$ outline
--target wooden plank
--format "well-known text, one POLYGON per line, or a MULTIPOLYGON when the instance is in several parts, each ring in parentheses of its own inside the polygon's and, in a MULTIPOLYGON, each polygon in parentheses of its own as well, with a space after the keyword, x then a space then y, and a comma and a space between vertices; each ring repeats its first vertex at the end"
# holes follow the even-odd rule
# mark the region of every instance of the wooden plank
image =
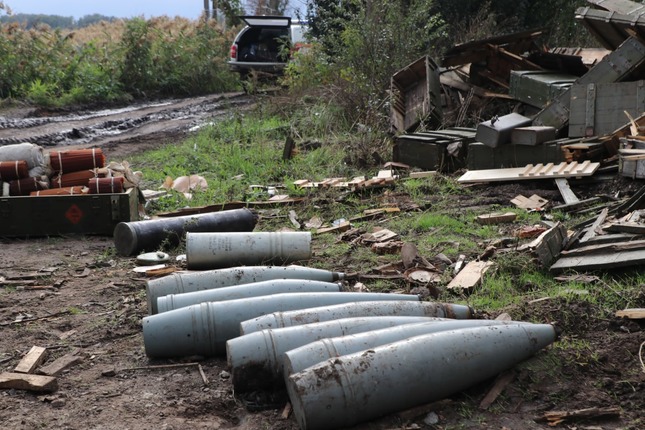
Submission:
POLYGON ((600 253, 615 252, 636 250, 645 249, 645 240, 636 240, 628 242, 615 243, 587 246, 572 249, 567 251, 563 251, 562 254, 567 256, 596 254, 600 253))
POLYGON ((517 214, 510 212, 504 213, 497 213, 483 214, 476 217, 475 220, 478 224, 482 224, 482 225, 503 223, 508 222, 512 222, 517 218, 517 214))
POLYGON ((21 360, 15 368, 13 372, 24 373, 33 373, 36 368, 45 360, 47 353, 46 348, 37 346, 33 346, 30 350, 21 360))
POLYGON ((14 389, 41 392, 52 392, 58 389, 57 379, 55 377, 18 373, 5 372, 0 374, 0 389, 14 389))
POLYGON ((645 308, 630 308, 632 309, 627 309, 621 310, 616 312, 615 316, 621 318, 638 319, 645 319, 645 308))
POLYGON ((57 376, 61 373, 66 369, 82 361, 82 357, 74 354, 67 354, 61 357, 60 357, 50 364, 41 368, 39 371, 39 373, 49 376, 57 376))
POLYGON ((447 286, 448 289, 460 289, 469 290, 479 285, 484 275, 494 264, 492 261, 471 261, 455 276, 447 286))
POLYGON ((624 233, 641 234, 645 234, 645 224, 640 223, 626 222, 619 222, 617 223, 613 223, 605 227, 604 226, 604 230, 609 232, 616 233, 624 233))
POLYGON ((578 197, 572 191, 566 178, 555 178, 555 182, 564 200, 565 204, 570 204, 575 203, 579 201, 578 197))
POLYGON ((411 172, 409 175, 410 178, 417 178, 415 179, 431 177, 435 176, 437 172, 435 171, 422 171, 420 172, 411 172))
POLYGON ((608 214, 608 208, 604 208, 598 217, 594 222, 592 226, 586 231, 584 235, 579 241, 580 243, 584 243, 588 241, 594 237, 598 232, 598 230, 603 223, 604 223, 606 218, 608 214))
POLYGON ((351 226, 349 221, 344 221, 346 222, 343 222, 337 226, 322 228, 316 230, 316 234, 328 233, 333 232, 343 232, 349 230, 351 226))
POLYGON ((516 375, 515 371, 509 370, 500 374, 496 377, 495 382, 493 386, 486 395, 479 405, 479 409, 485 410, 489 408, 494 402, 497 398, 511 382, 515 379, 516 375))
POLYGON ((579 165, 576 161, 571 163, 562 163, 557 167, 542 175, 537 175, 532 170, 535 166, 529 165, 525 167, 515 168, 476 170, 468 171, 458 178, 458 182, 463 183, 490 182, 530 179, 563 178, 583 176, 592 176, 600 166, 600 163, 589 163, 582 170, 575 168, 579 165))
POLYGON ((592 271, 617 268, 622 267, 637 266, 645 263, 645 249, 627 251, 603 253, 591 255, 586 255, 567 257, 563 257, 558 260, 551 266, 549 270, 554 273, 562 272, 571 269, 578 271, 592 271))

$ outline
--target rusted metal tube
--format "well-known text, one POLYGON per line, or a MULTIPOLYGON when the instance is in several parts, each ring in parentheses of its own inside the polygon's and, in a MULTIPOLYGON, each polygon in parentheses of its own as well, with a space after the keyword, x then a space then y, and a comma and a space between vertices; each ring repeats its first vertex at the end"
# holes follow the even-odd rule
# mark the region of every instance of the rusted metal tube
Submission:
POLYGON ((512 367, 553 342, 557 336, 552 325, 540 324, 512 324, 506 325, 451 330, 419 336, 327 360, 288 377, 287 388, 295 417, 302 430, 329 430, 352 425, 398 411, 441 399, 465 389, 512 367))
MULTIPOLYGON (((458 320, 442 319, 438 321, 422 322, 368 331, 356 334, 325 338, 286 351, 279 361, 284 365, 282 373, 286 376, 303 370, 327 359, 357 352, 416 336, 449 330, 499 325, 518 324, 518 322, 493 320, 472 319, 458 320)), ((231 341, 243 339, 246 335, 231 341)))
POLYGON ((350 303, 321 307, 280 312, 265 315, 240 323, 242 335, 261 330, 332 320, 341 318, 371 316, 419 316, 461 319, 471 318, 474 312, 469 306, 431 302, 387 301, 389 302, 372 302, 350 303))
POLYGON ((159 313, 181 308, 205 302, 223 301, 283 293, 326 292, 341 292, 340 284, 336 283, 308 280, 279 279, 239 285, 189 293, 177 294, 171 294, 157 298, 157 307, 159 313))
POLYGON ((330 271, 294 265, 289 266, 246 266, 200 271, 177 272, 161 278, 148 281, 146 287, 146 293, 148 304, 148 310, 150 314, 158 313, 157 306, 157 298, 171 294, 179 294, 263 281, 277 279, 305 279, 329 282, 344 280, 344 273, 330 271))
POLYGON ((219 302, 207 302, 149 316, 143 318, 143 330, 145 350, 149 357, 172 357, 196 355, 208 356, 223 355, 226 351, 226 341, 240 335, 240 322, 265 314, 281 310, 301 309, 314 306, 324 306, 342 303, 361 301, 380 301, 403 300, 418 301, 419 297, 414 295, 379 293, 361 293, 343 292, 341 293, 288 293, 219 302))
POLYGON ((268 264, 283 264, 310 259, 311 255, 311 232, 232 232, 230 233, 186 233, 186 261, 188 269, 211 269, 241 265, 268 264))
POLYGON ((257 222, 257 215, 247 209, 235 209, 219 212, 139 221, 118 223, 114 230, 114 242, 117 253, 123 256, 130 256, 144 250, 151 251, 157 251, 162 245, 173 246, 178 245, 187 232, 249 232, 253 230, 257 222))
POLYGON ((283 385, 282 373, 283 365, 283 353, 323 338, 348 335, 386 328, 396 328, 401 325, 416 325, 421 322, 432 324, 442 321, 449 321, 444 319, 424 317, 385 316, 383 317, 366 317, 348 318, 281 328, 262 330, 228 340, 226 344, 228 364, 232 371, 232 381, 236 392, 241 392, 259 390, 266 390, 283 385))

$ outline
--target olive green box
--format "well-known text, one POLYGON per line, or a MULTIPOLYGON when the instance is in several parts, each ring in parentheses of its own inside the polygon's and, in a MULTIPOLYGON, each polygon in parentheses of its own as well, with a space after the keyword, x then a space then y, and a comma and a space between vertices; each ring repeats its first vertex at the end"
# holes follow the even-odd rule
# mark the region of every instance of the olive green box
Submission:
POLYGON ((112 236, 115 226, 122 221, 138 221, 139 190, 134 188, 127 190, 123 193, 53 196, 10 196, 0 197, 0 237, 38 237, 71 234, 106 235, 112 236))

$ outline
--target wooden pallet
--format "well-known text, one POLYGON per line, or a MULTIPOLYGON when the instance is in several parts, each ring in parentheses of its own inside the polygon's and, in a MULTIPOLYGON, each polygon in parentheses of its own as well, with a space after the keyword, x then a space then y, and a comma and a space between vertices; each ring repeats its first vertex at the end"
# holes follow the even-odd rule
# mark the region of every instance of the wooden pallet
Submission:
POLYGON ((553 164, 555 163, 541 164, 530 164, 524 167, 518 168, 492 169, 468 171, 457 180, 461 183, 486 182, 532 179, 547 179, 589 176, 593 175, 601 163, 586 161, 580 163, 576 162, 553 164))

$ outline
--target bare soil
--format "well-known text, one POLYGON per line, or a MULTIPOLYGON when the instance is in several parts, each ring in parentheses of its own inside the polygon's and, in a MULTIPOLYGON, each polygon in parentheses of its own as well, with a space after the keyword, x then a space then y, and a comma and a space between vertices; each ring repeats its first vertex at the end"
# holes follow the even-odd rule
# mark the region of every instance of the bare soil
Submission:
MULTIPOLYGON (((145 353, 140 320, 147 315, 145 292, 146 277, 134 272, 135 259, 116 256, 111 237, 90 236, 25 239, 0 239, 0 275, 11 282, 0 285, 0 370, 11 372, 33 345, 48 347, 47 365, 63 355, 74 353, 83 359, 58 375, 58 389, 51 393, 36 393, 15 389, 0 390, 0 427, 8 429, 249 429, 295 430, 299 427, 291 415, 283 417, 286 399, 277 392, 273 398, 253 394, 242 397, 234 395, 226 362, 223 358, 190 357, 180 360, 150 360, 145 353)), ((591 305, 583 301, 554 299, 525 304, 506 310, 516 319, 556 324, 569 341, 589 342, 594 357, 581 355, 581 349, 550 348, 515 369, 515 378, 488 410, 480 410, 478 406, 495 381, 486 381, 441 403, 402 415, 397 414, 357 426, 354 430, 381 429, 639 429, 645 427, 645 370, 642 366, 640 348, 645 339, 644 324, 634 321, 598 317, 606 314, 602 303, 591 305), (546 411, 620 407, 620 414, 586 419, 571 418, 551 428, 541 419, 546 411)), ((126 159, 129 154, 178 140, 192 128, 217 115, 227 115, 237 102, 249 106, 245 95, 227 95, 177 101, 100 116, 96 112, 46 113, 20 109, 5 112, 1 119, 0 144, 29 141, 51 147, 102 146, 108 159, 126 159), (97 132, 112 123, 136 124, 113 134, 97 132), (36 125, 21 126, 26 121, 36 125)), ((537 182, 480 188, 469 197, 454 197, 456 210, 506 203, 514 196, 535 194, 556 200, 560 197, 556 188, 537 182)), ((626 191, 635 186, 618 180, 587 188, 588 193, 626 191)), ((348 271, 353 262, 349 259, 342 262, 328 261, 328 270, 348 271)), ((645 291, 632 307, 645 307, 645 291)), ((314 256, 323 254, 314 240, 314 256)), ((484 317, 495 318, 484 309, 478 309, 484 317)), ((419 374, 433 369, 418 369, 419 374)))

